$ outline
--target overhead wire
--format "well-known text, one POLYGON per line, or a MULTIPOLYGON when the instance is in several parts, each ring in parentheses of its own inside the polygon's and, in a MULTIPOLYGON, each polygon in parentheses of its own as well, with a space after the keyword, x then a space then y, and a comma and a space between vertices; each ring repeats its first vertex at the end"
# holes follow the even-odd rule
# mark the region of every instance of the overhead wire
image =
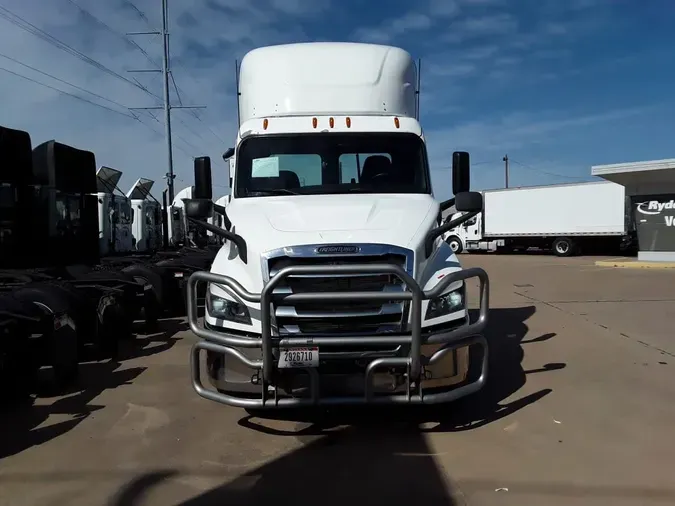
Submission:
MULTIPOLYGON (((39 85, 88 104, 136 121, 156 134, 163 135, 151 126, 141 120, 139 116, 127 107, 120 103, 86 89, 4 54, 0 54, 3 57, 17 64, 105 101, 127 110, 127 112, 122 112, 77 95, 3 67, 0 70, 33 83, 39 85)), ((0 16, 13 24, 63 50, 72 54, 71 50, 75 52, 77 57, 81 59, 80 53, 64 43, 59 44, 59 40, 55 38, 51 41, 52 36, 16 15, 0 5, 0 16), (8 15, 13 15, 32 28, 22 26, 8 15)), ((93 65, 100 69, 119 77, 152 95, 144 86, 137 82, 130 81, 102 65, 93 65)), ((176 137, 196 152, 200 151, 197 147, 176 133, 176 137)), ((191 159, 196 157, 179 144, 174 146, 191 159)), ((89 58, 84 55, 85 61, 90 64, 89 58)), ((151 114, 154 120, 159 122, 158 118, 151 114)), ((103 25, 110 27, 101 21, 103 25)))
POLYGON ((65 95, 87 103, 94 106, 101 108, 122 116, 133 119, 138 119, 130 113, 124 113, 98 103, 89 100, 83 97, 73 94, 72 94, 60 89, 16 72, 0 66, 0 70, 29 81, 53 90, 65 95))
POLYGON ((0 16, 21 29, 38 37, 53 46, 73 56, 107 74, 131 85, 160 100, 161 98, 137 82, 127 78, 60 40, 21 17, 5 7, 0 6, 0 16))
MULTIPOLYGON (((177 83, 173 71, 170 70, 169 75, 171 79, 179 105, 183 106, 183 96, 190 97, 177 83)), ((193 116, 198 121, 221 143, 225 144, 225 141, 217 134, 215 132, 212 127, 203 120, 196 111, 192 109, 188 109, 189 114, 193 116)), ((153 26, 147 16, 130 0, 125 0, 125 4, 132 8, 148 27, 153 28, 153 26)), ((201 135, 197 134, 183 121, 180 118, 179 121, 185 128, 205 142, 207 141, 201 135)), ((149 57, 145 51, 139 46, 139 49, 147 56, 149 61, 159 68, 159 64, 149 57)), ((174 64, 172 59, 170 68, 172 68, 174 64)), ((75 0, 69 0, 72 4, 75 0)))
POLYGON ((72 5, 85 15, 114 35, 140 51, 152 64, 159 68, 161 66, 149 55, 150 54, 135 41, 127 35, 116 30, 104 21, 79 4, 76 0, 66 0, 72 5))
MULTIPOLYGON (((159 96, 153 93, 135 78, 129 79, 55 37, 5 7, 0 6, 0 17, 21 29, 41 39, 51 45, 73 56, 107 74, 131 85, 160 100, 159 96)), ((0 70, 50 89, 62 94, 119 115, 135 120, 156 133, 160 133, 144 122, 131 110, 127 106, 62 79, 4 54, 0 54, 7 59, 57 81, 72 87, 90 95, 127 110, 127 113, 119 111, 39 81, 6 68, 0 66, 0 70)), ((134 41, 127 36, 119 33, 109 25, 73 0, 67 0, 83 14, 91 19, 96 23, 138 49, 151 63, 156 64, 152 57, 134 41)), ((148 18, 133 2, 126 0, 125 3, 131 7, 145 22, 149 24, 148 18)), ((200 151, 196 146, 179 135, 175 136, 196 152, 200 151)), ((180 103, 183 104, 175 78, 170 74, 180 103)), ((196 119, 207 126, 213 135, 220 140, 210 126, 206 125, 195 112, 191 111, 196 119)), ((176 147, 191 158, 195 157, 178 144, 176 147)), ((205 141, 202 136, 189 129, 183 120, 178 120, 198 137, 205 141)), ((151 114, 154 120, 159 122, 158 118, 151 114)))
POLYGON ((96 93, 74 84, 23 62, 0 52, 0 56, 26 68, 55 80, 105 101, 113 104, 126 110, 128 110, 127 106, 96 93))
POLYGON ((148 18, 143 11, 138 8, 133 1, 129 0, 124 0, 122 3, 127 5, 139 15, 146 23, 146 24, 150 25, 150 22, 148 18))
POLYGON ((509 156, 509 161, 516 163, 519 166, 528 170, 536 172, 554 177, 570 179, 577 180, 583 180, 588 179, 587 177, 573 176, 555 173, 536 168, 523 163, 510 157, 509 156))
MULTIPOLYGON (((215 132, 213 128, 201 118, 197 111, 189 109, 189 113, 198 121, 222 144, 227 144, 223 138, 215 132)), ((189 94, 186 93, 184 89, 178 86, 173 72, 171 70, 169 74, 172 81, 176 95, 181 106, 183 105, 182 95, 189 99, 189 94)), ((124 0, 124 3, 134 10, 141 19, 145 22, 148 27, 153 28, 153 26, 144 12, 139 9, 131 0, 124 0)), ((171 69, 175 66, 182 67, 182 63, 176 64, 172 58, 171 63, 171 69)), ((148 58, 156 67, 160 67, 155 61, 148 57, 148 58)), ((68 0, 72 2, 73 0, 68 0)))
MULTIPOLYGON (((29 81, 75 99, 137 121, 150 129, 148 125, 140 121, 137 114, 130 110, 125 105, 93 92, 30 65, 24 63, 16 59, 0 53, 0 57, 3 57, 15 63, 79 90, 113 104, 128 111, 128 113, 122 112, 92 101, 78 95, 73 94, 34 79, 6 68, 0 66, 0 70, 29 81)), ((175 136, 197 152, 200 151, 198 147, 188 141, 178 134, 175 136)), ((195 157, 180 146, 176 146, 193 159, 195 157)), ((153 118, 156 122, 160 123, 159 119, 150 113, 153 118)), ((163 135, 162 133, 150 128, 156 133, 163 135)))

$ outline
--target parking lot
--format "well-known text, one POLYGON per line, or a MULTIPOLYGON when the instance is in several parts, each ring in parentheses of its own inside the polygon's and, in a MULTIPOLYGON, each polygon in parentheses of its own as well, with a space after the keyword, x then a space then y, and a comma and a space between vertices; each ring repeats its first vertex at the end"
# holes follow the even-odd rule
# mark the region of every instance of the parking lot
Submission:
POLYGON ((284 503, 323 505, 343 504, 506 505, 675 504, 675 271, 598 268, 591 257, 565 259, 536 255, 508 256, 462 255, 462 265, 484 267, 491 277, 491 322, 489 328, 492 368, 489 386, 479 394, 450 405, 425 409, 350 412, 341 416, 329 414, 315 422, 261 420, 202 399, 192 391, 188 378, 188 350, 194 339, 183 320, 163 321, 163 332, 128 343, 119 362, 83 364, 81 388, 59 398, 40 398, 31 404, 2 413, 0 436, 0 505, 226 505, 284 503))

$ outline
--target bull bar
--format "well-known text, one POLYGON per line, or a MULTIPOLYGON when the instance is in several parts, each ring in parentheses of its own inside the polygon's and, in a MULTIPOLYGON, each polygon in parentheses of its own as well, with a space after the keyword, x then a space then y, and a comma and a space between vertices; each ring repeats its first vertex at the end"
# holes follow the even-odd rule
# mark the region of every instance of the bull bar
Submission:
POLYGON ((434 288, 425 292, 402 267, 392 264, 358 264, 352 265, 292 266, 283 268, 266 283, 260 294, 250 293, 233 278, 199 270, 190 276, 187 286, 187 299, 188 319, 191 330, 201 339, 193 345, 191 352, 191 369, 192 385, 197 394, 206 399, 232 406, 251 409, 368 404, 433 404, 449 402, 476 392, 484 386, 488 372, 488 343, 482 333, 487 323, 489 307, 489 279, 486 272, 479 268, 464 269, 444 276, 434 288), (276 386, 271 397, 268 390, 274 382, 275 367, 273 348, 299 347, 311 345, 329 347, 351 345, 410 345, 409 356, 373 358, 365 368, 364 396, 321 397, 319 388, 320 374, 315 368, 302 368, 309 376, 310 397, 278 398, 276 386), (410 324, 406 333, 368 336, 312 336, 294 337, 272 336, 272 300, 288 302, 410 301, 410 324), (224 285, 243 300, 261 305, 261 337, 247 337, 218 332, 200 326, 197 309, 196 286, 201 281, 224 285), (480 309, 478 319, 454 329, 422 334, 422 301, 441 296, 448 285, 471 278, 478 278, 480 283, 480 309), (275 287, 289 275, 315 275, 374 274, 394 274, 405 283, 407 290, 398 293, 380 292, 317 292, 273 294, 275 287), (204 388, 200 374, 200 350, 227 355, 261 372, 261 398, 241 397, 204 388), (480 375, 475 381, 443 392, 424 394, 420 381, 422 367, 439 362, 447 353, 469 345, 477 345, 483 350, 480 375), (373 395, 373 378, 376 370, 385 368, 407 368, 406 393, 373 395), (262 360, 252 360, 235 348, 262 348, 262 360), (421 344, 438 344, 443 346, 427 358, 422 355, 421 344))

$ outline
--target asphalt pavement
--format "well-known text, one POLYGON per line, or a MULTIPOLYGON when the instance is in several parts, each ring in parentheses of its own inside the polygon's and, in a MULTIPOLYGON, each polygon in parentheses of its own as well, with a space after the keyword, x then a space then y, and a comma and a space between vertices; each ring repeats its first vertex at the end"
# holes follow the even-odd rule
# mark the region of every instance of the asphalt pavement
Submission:
POLYGON ((251 418, 244 411, 203 400, 192 391, 188 376, 188 350, 195 338, 181 319, 162 322, 162 332, 128 342, 119 361, 83 364, 80 385, 61 397, 40 398, 0 412, 0 505, 34 506, 247 505, 290 502, 296 505, 378 504, 401 505, 642 505, 675 504, 675 272, 597 267, 593 257, 565 259, 540 255, 461 255, 463 265, 485 267, 491 279, 491 320, 487 334, 492 348, 490 384, 480 393, 449 405, 424 409, 350 410, 302 420, 279 421, 251 418))

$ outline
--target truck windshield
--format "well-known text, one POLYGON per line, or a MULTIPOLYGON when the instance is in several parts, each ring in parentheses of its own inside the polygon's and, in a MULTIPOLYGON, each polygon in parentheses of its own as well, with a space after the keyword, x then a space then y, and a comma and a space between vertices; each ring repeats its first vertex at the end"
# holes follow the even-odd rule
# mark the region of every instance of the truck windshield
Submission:
POLYGON ((361 133, 349 134, 317 133, 250 137, 241 143, 237 157, 235 197, 256 197, 278 195, 303 195, 359 193, 430 193, 428 164, 425 146, 421 138, 413 134, 379 133, 361 133))

